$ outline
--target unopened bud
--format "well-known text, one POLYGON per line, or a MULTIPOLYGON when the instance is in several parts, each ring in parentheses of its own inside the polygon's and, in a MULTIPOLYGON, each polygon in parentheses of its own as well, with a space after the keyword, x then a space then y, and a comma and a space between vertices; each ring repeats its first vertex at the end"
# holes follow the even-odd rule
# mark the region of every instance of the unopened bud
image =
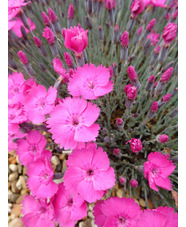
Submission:
POLYGON ((166 134, 161 134, 163 135, 158 135, 156 138, 157 142, 161 143, 165 144, 164 143, 168 142, 169 138, 166 134))
POLYGON ((120 150, 118 148, 114 148, 116 149, 113 149, 113 155, 117 157, 119 157, 120 153, 120 150))
POLYGON ((146 82, 145 90, 148 91, 151 89, 153 84, 155 80, 155 75, 151 75, 148 79, 147 84, 146 82))
POLYGON ((29 63, 28 59, 23 51, 21 51, 21 50, 17 53, 22 63, 22 64, 27 65, 29 63))
POLYGON ((21 10, 19 14, 20 18, 24 25, 29 31, 30 29, 30 25, 25 14, 23 10, 21 10))
POLYGON ((174 65, 174 61, 169 62, 165 67, 162 67, 164 68, 160 71, 163 73, 168 69, 174 65))
POLYGON ((48 16, 52 23, 54 24, 55 21, 58 21, 58 19, 56 15, 52 9, 50 8, 48 8, 48 16))
POLYGON ((176 107, 170 114, 169 116, 172 118, 176 117, 178 113, 178 107, 176 107))
POLYGON ((110 143, 110 139, 107 135, 105 138, 104 136, 104 142, 106 143, 110 143))
POLYGON ((138 181, 134 179, 131 179, 130 182, 131 187, 132 187, 136 188, 138 185, 138 181))
POLYGON ((44 12, 42 12, 42 16, 45 27, 49 26, 50 24, 50 20, 46 13, 44 12))
POLYGON ((122 119, 121 118, 117 118, 115 124, 118 129, 123 129, 124 125, 124 123, 122 119))
POLYGON ((73 67, 73 62, 71 57, 69 53, 67 52, 65 52, 64 55, 65 61, 67 65, 69 68, 73 68, 74 66, 73 67))
POLYGON ((21 27, 21 33, 24 40, 27 41, 28 39, 26 31, 24 27, 22 25, 21 27))
POLYGON ((103 41, 104 40, 104 36, 102 27, 100 25, 99 27, 99 37, 100 41, 103 41))
POLYGON ((91 18, 87 16, 85 16, 85 22, 87 26, 90 30, 92 29, 92 25, 91 18))
POLYGON ((121 176, 119 176, 119 182, 121 185, 125 185, 127 180, 126 179, 125 177, 121 176))
POLYGON ((165 61, 167 57, 169 48, 168 49, 169 45, 163 45, 163 47, 161 49, 160 54, 158 60, 160 64, 163 64, 165 61))
POLYGON ((151 32, 156 22, 156 19, 154 17, 148 24, 146 28, 149 32, 151 32))

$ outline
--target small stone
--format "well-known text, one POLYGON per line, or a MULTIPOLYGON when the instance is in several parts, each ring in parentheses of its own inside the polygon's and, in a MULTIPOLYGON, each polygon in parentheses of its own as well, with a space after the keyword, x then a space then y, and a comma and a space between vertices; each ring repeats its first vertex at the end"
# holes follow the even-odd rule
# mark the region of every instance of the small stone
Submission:
POLYGON ((25 166, 23 168, 23 175, 27 175, 27 170, 25 166))
POLYGON ((92 220, 94 217, 92 211, 88 211, 88 218, 89 216, 92 220))
POLYGON ((12 199, 11 198, 12 194, 13 194, 11 190, 8 190, 8 201, 12 199))
POLYGON ((14 156, 10 156, 8 159, 8 163, 11 164, 16 164, 16 157, 14 156))
POLYGON ((23 189, 21 191, 21 195, 25 195, 28 194, 27 190, 23 189))
POLYGON ((56 166, 60 164, 60 161, 58 157, 56 156, 52 156, 51 161, 51 163, 55 165, 56 166))
POLYGON ((11 212, 12 204, 10 203, 8 203, 8 211, 9 215, 11 212))
POLYGON ((18 173, 16 172, 12 173, 8 176, 10 177, 7 179, 11 182, 15 181, 18 177, 18 173))
POLYGON ((16 172, 17 170, 18 169, 16 164, 10 164, 9 167, 12 172, 16 172))
POLYGON ((60 160, 65 160, 66 154, 60 154, 59 157, 60 160))
POLYGON ((10 216, 11 220, 15 219, 16 215, 15 217, 15 214, 11 214, 10 216))
POLYGON ((20 179, 20 177, 16 184, 17 189, 20 190, 22 189, 22 183, 20 179))
POLYGON ((146 207, 145 201, 142 199, 140 199, 139 202, 140 206, 145 207, 146 207))
POLYGON ((20 163, 18 156, 16 156, 16 161, 19 165, 20 163))
POLYGON ((22 195, 18 197, 16 201, 16 204, 20 204, 24 198, 24 195, 22 195))
POLYGON ((8 182, 8 189, 10 189, 11 184, 12 183, 8 182))
POLYGON ((19 216, 21 213, 21 205, 19 204, 13 204, 11 211, 11 215, 13 215, 14 213, 15 217, 19 217, 19 216))
POLYGON ((16 186, 17 181, 15 181, 11 183, 11 189, 13 193, 19 193, 20 189, 19 191, 16 186))
POLYGON ((22 166, 20 165, 18 165, 18 173, 21 174, 22 174, 22 166))
POLYGON ((21 184, 23 189, 27 189, 26 181, 28 177, 26 176, 20 176, 20 178, 21 184))
POLYGON ((12 194, 11 199, 10 198, 11 203, 15 203, 17 199, 19 196, 19 194, 12 194))
POLYGON ((91 220, 92 219, 88 219, 79 223, 79 227, 92 227, 91 220))
POLYGON ((20 218, 16 218, 10 222, 8 226, 9 227, 23 227, 23 224, 20 218))
POLYGON ((9 215, 8 217, 8 222, 12 221, 11 220, 11 217, 9 215))

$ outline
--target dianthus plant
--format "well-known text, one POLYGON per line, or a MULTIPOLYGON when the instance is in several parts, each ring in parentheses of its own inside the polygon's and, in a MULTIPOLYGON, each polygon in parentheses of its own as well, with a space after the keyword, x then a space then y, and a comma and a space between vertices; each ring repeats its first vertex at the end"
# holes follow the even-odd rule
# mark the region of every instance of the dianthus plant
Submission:
POLYGON ((177 213, 177 190, 178 186, 177 175, 178 152, 177 115, 178 111, 177 102, 177 81, 178 71, 177 54, 177 26, 178 4, 177 0, 117 0, 76 0, 72 2, 67 0, 34 0, 30 1, 18 0, 9 0, 8 8, 9 18, 8 34, 9 38, 9 64, 8 87, 9 151, 15 150, 21 163, 26 166, 28 178, 27 184, 31 194, 25 197, 22 203, 23 222, 25 226, 54 226, 57 222, 59 226, 68 227, 74 226, 82 219, 87 216, 87 206, 91 203, 95 204, 93 211, 95 224, 100 227, 123 226, 155 226, 174 227, 178 226, 177 213), (65 169, 54 168, 51 161, 53 155, 59 156, 63 153, 68 154, 65 169), (117 197, 117 189, 123 192, 117 197))

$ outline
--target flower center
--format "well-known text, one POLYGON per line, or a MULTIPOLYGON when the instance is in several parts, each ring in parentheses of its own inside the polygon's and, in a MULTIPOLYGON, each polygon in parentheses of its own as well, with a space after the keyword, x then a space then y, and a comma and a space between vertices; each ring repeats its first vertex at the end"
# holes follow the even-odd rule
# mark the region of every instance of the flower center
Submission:
POLYGON ((73 204, 73 199, 72 198, 68 200, 67 205, 67 206, 71 207, 73 204))
POLYGON ((94 173, 94 171, 92 170, 88 170, 87 174, 88 176, 92 176, 94 173))
POLYGON ((37 146, 35 145, 31 145, 29 148, 29 149, 32 153, 36 153, 37 151, 37 146))
POLYGON ((121 223, 125 223, 126 221, 126 219, 122 217, 119 217, 120 224, 121 223))
POLYGON ((88 86, 90 89, 94 89, 94 85, 95 86, 93 82, 94 81, 90 81, 88 82, 88 86))
POLYGON ((46 212, 46 208, 45 207, 41 207, 40 210, 41 213, 45 213, 46 212))
POLYGON ((73 116, 72 119, 72 125, 74 126, 78 126, 79 124, 79 118, 77 116, 73 116))

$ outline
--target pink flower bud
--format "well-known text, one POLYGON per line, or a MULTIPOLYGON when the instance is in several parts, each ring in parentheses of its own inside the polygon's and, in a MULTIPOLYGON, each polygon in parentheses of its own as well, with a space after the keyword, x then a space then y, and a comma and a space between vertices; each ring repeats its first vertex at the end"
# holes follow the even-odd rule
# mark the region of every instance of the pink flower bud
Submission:
POLYGON ((163 81, 168 82, 172 74, 174 69, 172 68, 174 67, 171 67, 165 71, 162 75, 160 81, 163 82, 163 81))
POLYGON ((123 46, 128 47, 129 41, 129 35, 127 31, 124 31, 124 32, 121 37, 121 46, 123 47, 125 47, 123 46))
POLYGON ((159 82, 160 81, 156 81, 153 86, 155 89, 156 87, 159 82))
POLYGON ((177 32, 177 25, 174 23, 170 23, 166 26, 165 26, 162 37, 163 38, 165 43, 168 44, 169 44, 176 38, 177 32))
POLYGON ((131 140, 127 141, 126 144, 129 143, 130 143, 130 145, 132 152, 136 153, 142 150, 143 147, 140 139, 131 138, 131 140))
POLYGON ((140 35, 141 35, 141 34, 143 30, 143 26, 142 26, 137 30, 137 34, 140 35))
POLYGON ((125 185, 127 180, 126 179, 125 177, 121 176, 119 176, 119 182, 121 185, 125 185))
POLYGON ((166 143, 169 139, 169 137, 165 134, 163 134, 158 137, 158 142, 162 143, 166 143))
POLYGON ((128 99, 130 100, 134 100, 137 94, 137 87, 133 86, 130 85, 132 84, 129 84, 125 86, 124 91, 126 94, 128 99))
POLYGON ((109 66, 108 71, 109 69, 110 77, 113 77, 113 67, 111 66, 109 66))
POLYGON ((178 17, 178 10, 176 10, 173 14, 172 16, 174 20, 175 19, 178 17))
POLYGON ((118 157, 120 153, 120 150, 117 148, 116 147, 113 151, 113 155, 114 155, 118 157))
POLYGON ((105 7, 106 7, 109 11, 116 7, 116 0, 107 0, 106 3, 105 7))
POLYGON ((170 99, 172 95, 171 93, 167 94, 162 97, 162 102, 169 102, 170 99))
POLYGON ((154 50, 154 54, 155 53, 158 55, 160 51, 161 47, 159 44, 154 50))
POLYGON ((28 59, 23 51, 22 52, 21 50, 17 53, 22 63, 25 65, 29 63, 28 59))
POLYGON ((153 103, 150 109, 151 109, 151 111, 155 113, 156 111, 157 113, 158 107, 158 102, 157 101, 153 102, 153 103))
POLYGON ((144 1, 145 0, 134 0, 131 6, 131 11, 133 16, 136 17, 143 11, 145 6, 144 1))
POLYGON ((138 181, 134 179, 131 179, 130 182, 131 187, 132 187, 136 188, 138 185, 138 181))
POLYGON ((135 71, 133 66, 131 66, 133 65, 129 66, 127 70, 129 78, 131 81, 135 81, 137 79, 137 75, 136 71, 135 71))
POLYGON ((72 67, 73 66, 73 62, 71 57, 69 53, 67 52, 65 52, 64 55, 65 61, 68 67, 72 67))
POLYGON ((71 3, 68 9, 68 19, 74 19, 74 7, 72 3, 71 3))
POLYGON ((48 8, 48 14, 49 18, 53 24, 55 21, 58 21, 58 19, 56 15, 52 9, 50 8, 48 8))
POLYGON ((38 37, 34 36, 34 38, 33 36, 35 44, 39 49, 41 47, 42 43, 42 42, 38 37))
POLYGON ((167 13, 166 18, 168 22, 170 18, 170 13, 167 13))
POLYGON ((146 28, 149 32, 152 30, 156 22, 156 19, 154 17, 148 24, 146 28))
POLYGON ((155 75, 151 75, 148 79, 149 82, 152 83, 155 81, 155 75))
POLYGON ((51 45, 53 45, 55 43, 54 38, 54 34, 52 30, 48 27, 47 26, 44 30, 43 35, 44 39, 45 37, 46 39, 49 43, 51 45))
POLYGON ((49 18, 45 12, 42 12, 42 16, 43 20, 45 26, 49 26, 50 25, 50 21, 49 18))
POLYGON ((65 41, 65 47, 71 49, 69 50, 73 50, 76 54, 81 54, 86 47, 87 47, 88 43, 88 34, 87 36, 88 30, 84 30, 80 27, 79 26, 77 27, 74 26, 74 28, 67 29, 66 28, 64 37, 65 41))
POLYGON ((67 28, 63 28, 62 31, 63 38, 65 39, 66 29, 67 28))
POLYGON ((170 154, 166 153, 164 156, 168 159, 170 159, 170 154))

